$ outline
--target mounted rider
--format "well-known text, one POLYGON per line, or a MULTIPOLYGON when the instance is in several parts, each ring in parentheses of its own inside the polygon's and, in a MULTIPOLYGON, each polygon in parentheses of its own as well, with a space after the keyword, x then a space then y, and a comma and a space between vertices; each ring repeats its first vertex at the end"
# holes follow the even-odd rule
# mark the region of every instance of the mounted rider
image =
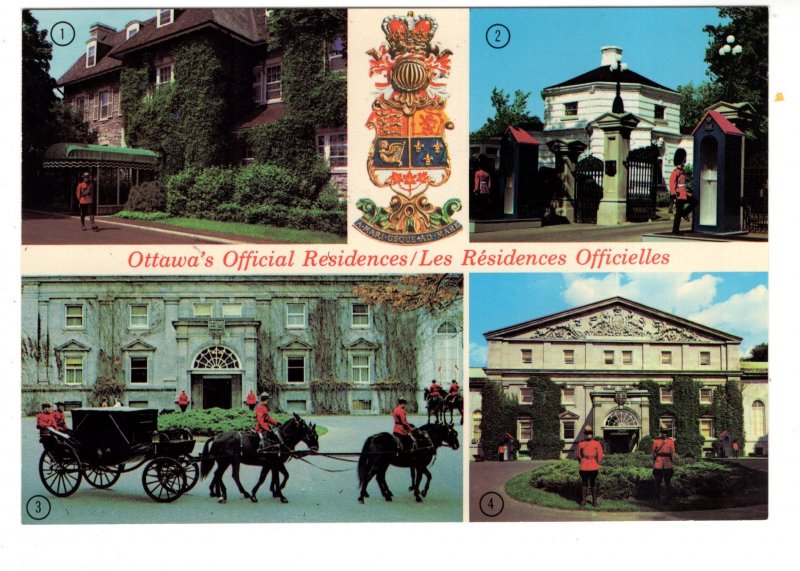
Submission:
POLYGON ((393 434, 398 441, 400 450, 404 449, 402 444, 410 439, 411 443, 411 450, 417 449, 417 441, 416 437, 417 431, 415 427, 408 423, 406 409, 407 401, 401 398, 392 413, 392 416, 394 421, 393 434))
POLYGON ((260 398, 261 402, 256 409, 256 425, 255 429, 259 436, 260 440, 259 447, 257 452, 265 452, 271 445, 268 439, 268 434, 273 433, 281 445, 283 442, 279 431, 272 429, 279 427, 280 423, 271 416, 268 408, 269 394, 262 391, 260 398))
POLYGON ((441 398, 443 389, 441 385, 440 386, 435 379, 431 381, 431 384, 428 389, 428 395, 427 397, 428 401, 435 399, 441 398))
POLYGON ((445 401, 449 403, 453 403, 457 401, 460 393, 460 389, 459 385, 455 379, 453 379, 450 384, 448 390, 448 394, 445 398, 445 401))

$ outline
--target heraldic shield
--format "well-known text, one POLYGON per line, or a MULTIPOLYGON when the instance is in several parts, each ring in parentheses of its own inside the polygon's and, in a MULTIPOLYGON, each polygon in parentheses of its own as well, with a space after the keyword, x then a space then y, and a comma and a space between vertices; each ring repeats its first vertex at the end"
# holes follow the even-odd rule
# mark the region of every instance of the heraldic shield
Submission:
POLYGON ((354 226, 367 235, 382 241, 404 244, 426 243, 449 236, 461 230, 462 225, 451 216, 462 208, 460 199, 450 198, 440 208, 429 202, 427 191, 445 184, 450 177, 451 165, 445 133, 455 127, 445 112, 448 95, 445 82, 450 72, 452 51, 431 44, 437 28, 436 20, 426 15, 415 16, 410 11, 407 16, 389 16, 381 23, 387 42, 368 51, 370 76, 380 78, 375 84, 377 91, 366 126, 375 132, 367 160, 367 170, 373 186, 393 192, 387 209, 368 198, 361 198, 356 205, 363 215, 354 226))

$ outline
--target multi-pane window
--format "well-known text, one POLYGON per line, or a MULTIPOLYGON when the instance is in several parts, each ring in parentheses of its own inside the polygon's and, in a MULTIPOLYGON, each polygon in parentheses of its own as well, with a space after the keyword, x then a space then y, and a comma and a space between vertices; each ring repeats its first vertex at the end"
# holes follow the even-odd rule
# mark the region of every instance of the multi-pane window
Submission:
POLYGON ((195 303, 193 306, 193 314, 195 318, 211 318, 213 311, 213 305, 210 303, 195 303))
POLYGON ((80 355, 65 355, 63 364, 64 366, 64 383, 68 385, 81 385, 83 382, 83 357, 80 355))
POLYGON ((604 351, 604 362, 606 365, 610 365, 614 364, 614 351, 612 350, 608 350, 604 351))
POLYGON ((767 434, 765 407, 765 404, 759 400, 753 402, 751 409, 751 427, 750 436, 755 437, 763 436, 767 434))
POLYGON ((281 72, 281 67, 278 63, 278 65, 267 66, 265 70, 265 90, 266 102, 282 101, 281 72))
POLYGON ((241 303, 223 303, 222 306, 222 318, 241 318, 243 314, 243 309, 241 303))
POLYGON ((96 62, 96 44, 93 43, 87 46, 86 67, 91 67, 95 66, 96 62))
POLYGON ((571 440, 575 438, 575 421, 569 420, 570 421, 564 420, 566 421, 562 421, 563 433, 563 440, 571 440))
POLYGON ((286 328, 306 328, 306 303, 287 303, 286 308, 286 328))
POLYGON ((477 444, 480 440, 481 436, 481 431, 480 426, 482 419, 482 411, 477 410, 472 412, 472 421, 471 428, 472 438, 471 440, 473 444, 477 444))
POLYGON ((77 97, 73 103, 73 109, 77 118, 81 120, 86 120, 85 116, 86 112, 86 99, 83 97, 77 97))
POLYGON ((520 390, 520 404, 533 404, 533 389, 529 387, 521 387, 520 390))
POLYGON ((159 9, 157 15, 157 27, 161 27, 169 24, 173 22, 174 16, 174 9, 159 9))
POLYGON ((575 354, 574 350, 570 349, 567 349, 563 351, 564 364, 574 364, 575 360, 575 354))
POLYGON ((368 328, 370 325, 370 313, 368 304, 355 303, 351 307, 351 326, 354 328, 368 328))
POLYGON ((438 378, 451 379, 459 377, 459 366, 461 362, 460 344, 459 339, 458 328, 453 322, 445 321, 440 324, 436 329, 433 346, 433 350, 434 358, 433 362, 435 374, 438 378))
POLYGON ((532 350, 530 349, 521 349, 521 360, 523 364, 531 364, 532 362, 532 350))
POLYGON ((83 326, 84 315, 83 310, 83 305, 79 305, 65 305, 65 326, 68 328, 82 328, 83 326))
POLYGON ((366 384, 370 383, 371 377, 370 373, 371 369, 370 364, 370 355, 351 355, 351 377, 353 382, 359 384, 366 384))
POLYGON ((666 388, 662 387, 660 390, 660 402, 663 404, 673 404, 673 388, 666 388))
POLYGON ((305 382, 305 356, 288 356, 286 360, 287 378, 287 382, 292 383, 301 383, 305 382))
POLYGON ((575 388, 562 388, 562 404, 575 404, 575 388))
POLYGON ((532 421, 529 419, 521 419, 517 421, 517 437, 521 443, 525 443, 531 440, 532 434, 532 421))
POLYGON ((711 363, 711 353, 708 351, 701 351, 700 354, 700 365, 703 366, 709 366, 711 363))
POLYGON ((701 435, 706 439, 710 439, 714 438, 714 426, 712 418, 701 418, 699 421, 699 426, 701 435))
POLYGON ((331 168, 342 168, 347 167, 347 135, 345 131, 342 133, 319 134, 317 137, 317 148, 319 155, 325 158, 331 168))
POLYGON ((578 102, 569 102, 564 104, 564 112, 565 116, 569 117, 573 117, 578 115, 578 102))
POLYGON ((130 384, 144 384, 148 382, 148 357, 130 357, 130 384))
POLYGON ((159 86, 163 84, 169 83, 173 81, 174 77, 173 70, 173 64, 167 64, 156 68, 156 85, 159 86))
POLYGON ((129 39, 135 35, 139 32, 140 27, 138 23, 134 24, 133 24, 127 28, 127 32, 126 39, 129 39))
POLYGON ((111 101, 112 96, 110 91, 100 91, 98 96, 99 100, 99 119, 106 119, 111 116, 112 100, 111 101))
POLYGON ((622 360, 622 364, 625 365, 631 365, 633 362, 633 352, 631 351, 623 350, 621 353, 622 360))
POLYGON ((257 103, 264 103, 264 96, 263 92, 264 86, 264 77, 263 70, 260 66, 253 69, 254 73, 254 80, 252 85, 253 89, 253 101, 257 103))
POLYGON ((700 393, 699 398, 700 404, 712 404, 713 398, 713 388, 700 388, 700 393))
POLYGON ((661 364, 666 365, 671 365, 672 363, 672 351, 661 351, 661 364))
POLYGON ((660 430, 666 432, 669 437, 674 438, 675 432, 675 421, 674 417, 668 416, 659 418, 660 430))
POLYGON ((147 328, 149 325, 149 308, 147 304, 132 304, 129 309, 129 328, 136 329, 147 328))

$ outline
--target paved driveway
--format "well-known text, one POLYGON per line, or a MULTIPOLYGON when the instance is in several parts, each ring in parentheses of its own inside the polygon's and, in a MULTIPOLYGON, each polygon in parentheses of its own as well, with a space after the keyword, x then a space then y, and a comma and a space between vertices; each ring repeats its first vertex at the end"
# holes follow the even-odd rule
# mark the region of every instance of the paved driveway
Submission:
MULTIPOLYGON (((83 482, 75 494, 67 498, 52 497, 40 482, 38 464, 42 449, 36 433, 34 418, 23 418, 22 423, 22 475, 21 508, 23 523, 38 523, 26 512, 26 505, 33 496, 42 495, 50 505, 50 514, 39 523, 199 523, 298 522, 367 522, 462 521, 462 449, 441 448, 431 471, 433 478, 428 496, 419 505, 407 490, 410 480, 408 469, 390 468, 386 480, 395 495, 392 503, 383 501, 374 480, 368 489, 371 495, 363 505, 357 503, 358 491, 355 465, 321 457, 310 458, 312 464, 329 469, 346 471, 329 473, 304 462, 293 460, 288 464, 290 479, 284 492, 290 503, 281 505, 268 493, 268 482, 260 491, 258 504, 241 498, 229 473, 224 477, 230 499, 224 506, 207 496, 210 479, 198 483, 196 487, 173 503, 161 504, 152 501, 141 487, 142 468, 126 474, 109 490, 96 490, 83 482)), ((386 415, 375 417, 327 416, 303 418, 328 428, 329 432, 320 439, 321 452, 360 452, 366 436, 391 429, 391 419, 386 415)), ((246 489, 252 488, 258 477, 260 468, 242 466, 240 477, 246 489)), ((409 421, 419 426, 425 423, 424 416, 411 417, 409 421)), ((202 447, 198 442, 193 453, 198 454, 202 447)), ((461 439, 461 427, 457 427, 461 439)))

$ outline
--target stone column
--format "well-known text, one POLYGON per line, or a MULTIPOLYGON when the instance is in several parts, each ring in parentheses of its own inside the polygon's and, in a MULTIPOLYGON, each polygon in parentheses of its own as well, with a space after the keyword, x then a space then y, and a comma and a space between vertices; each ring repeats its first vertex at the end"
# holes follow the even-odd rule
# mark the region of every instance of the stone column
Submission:
POLYGON ((628 113, 623 114, 607 113, 595 120, 596 126, 604 132, 604 162, 603 197, 600 202, 597 217, 597 224, 601 226, 616 226, 626 223, 627 169, 624 162, 628 156, 631 132, 640 121, 632 114, 628 113))

